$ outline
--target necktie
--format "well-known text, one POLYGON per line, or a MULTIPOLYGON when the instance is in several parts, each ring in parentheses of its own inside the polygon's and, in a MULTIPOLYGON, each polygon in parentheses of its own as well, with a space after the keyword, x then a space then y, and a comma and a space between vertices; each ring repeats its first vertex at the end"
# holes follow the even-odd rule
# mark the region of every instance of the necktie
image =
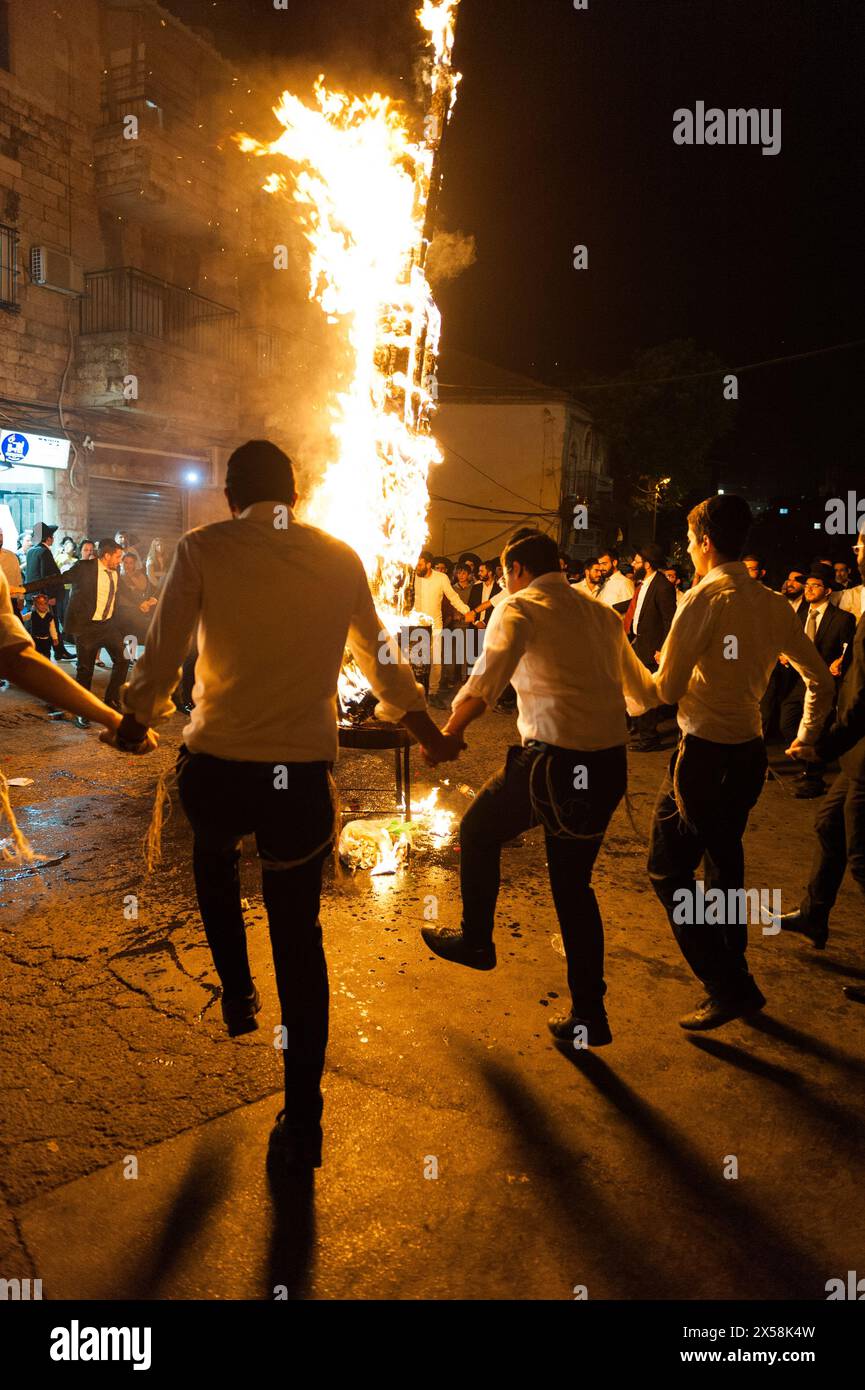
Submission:
POLYGON ((816 608, 810 607, 805 630, 806 636, 810 638, 812 642, 816 641, 818 621, 818 614, 816 608))
POLYGON ((114 572, 109 572, 108 576, 109 580, 109 592, 101 614, 98 616, 97 621, 106 621, 111 615, 113 610, 113 606, 116 587, 116 577, 114 572))
POLYGON ((638 597, 643 581, 639 581, 635 586, 634 593, 624 617, 624 629, 626 634, 630 634, 637 606, 638 597))

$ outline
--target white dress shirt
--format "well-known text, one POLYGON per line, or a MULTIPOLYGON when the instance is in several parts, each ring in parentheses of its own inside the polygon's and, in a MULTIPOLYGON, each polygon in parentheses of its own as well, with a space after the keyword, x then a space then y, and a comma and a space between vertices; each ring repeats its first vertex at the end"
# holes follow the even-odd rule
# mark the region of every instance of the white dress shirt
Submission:
POLYGON ((519 732, 523 742, 534 739, 568 749, 591 751, 624 744, 627 737, 624 691, 642 705, 655 703, 651 676, 634 655, 617 614, 572 589, 562 572, 545 574, 494 608, 485 635, 484 649, 470 677, 452 702, 454 711, 468 697, 480 697, 492 708, 510 681, 517 694, 519 732))
POLYGON ((742 561, 715 566, 687 595, 677 610, 653 679, 660 704, 678 704, 678 723, 684 733, 727 745, 761 737, 760 703, 778 656, 784 654, 806 683, 805 704, 797 738, 804 742, 814 742, 832 706, 834 687, 831 675, 786 598, 751 580, 742 561))
POLYGON ((858 624, 863 612, 863 591, 865 591, 865 585, 861 584, 840 592, 837 605, 844 611, 852 613, 858 624))
POLYGON ((4 575, 10 587, 21 587, 23 582, 20 565, 16 554, 5 548, 0 548, 0 570, 4 575))
POLYGON ((116 606, 116 601, 119 578, 118 572, 111 572, 97 559, 97 590, 94 610, 91 614, 91 621, 107 620, 112 617, 116 606))
POLYGON ((34 643, 12 608, 9 585, 4 572, 0 570, 0 648, 25 647, 33 647, 34 643))
POLYGON ((182 734, 188 749, 230 760, 286 763, 337 760, 337 682, 346 645, 381 703, 376 711, 381 719, 398 720, 404 712, 425 709, 425 698, 407 663, 394 661, 396 646, 385 639, 361 561, 349 546, 316 528, 295 521, 289 510, 287 526, 275 525, 278 503, 258 502, 234 519, 197 528, 180 539, 164 582, 144 652, 123 692, 123 707, 144 725, 172 714, 171 695, 192 636, 197 633, 198 656, 193 694, 195 706, 182 734))
POLYGON ((465 614, 471 611, 455 591, 446 573, 434 570, 425 576, 415 575, 414 588, 415 610, 432 618, 434 631, 439 631, 443 628, 442 601, 445 596, 458 612, 465 614))
POLYGON ((588 597, 595 598, 599 595, 599 586, 592 585, 585 579, 571 585, 572 588, 588 597))
POLYGON ((598 596, 602 602, 609 606, 629 602, 634 592, 634 586, 631 580, 615 569, 603 583, 598 596))
POLYGON ((818 604, 809 604, 805 619, 804 631, 810 636, 809 629, 809 625, 812 621, 812 615, 816 616, 816 622, 814 626, 814 637, 819 629, 829 605, 829 598, 818 604))
POLYGON ((639 618, 644 601, 649 588, 657 572, 653 570, 647 578, 642 581, 637 598, 636 606, 631 624, 631 631, 632 635, 636 636, 639 629, 639 618))

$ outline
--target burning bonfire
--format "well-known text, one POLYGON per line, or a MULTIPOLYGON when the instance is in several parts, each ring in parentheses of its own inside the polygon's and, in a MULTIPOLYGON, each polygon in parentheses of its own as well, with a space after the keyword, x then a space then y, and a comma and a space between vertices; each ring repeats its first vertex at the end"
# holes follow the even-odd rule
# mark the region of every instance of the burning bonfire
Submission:
MULTIPOLYGON (((274 111, 284 131, 269 145, 241 136, 240 148, 261 157, 279 156, 290 164, 290 172, 272 171, 263 187, 289 196, 309 247, 309 293, 331 324, 339 325, 347 336, 354 365, 350 384, 331 401, 334 456, 306 505, 303 518, 351 544, 364 563, 379 613, 393 634, 407 620, 414 564, 427 539, 428 471, 441 457, 430 430, 441 322, 425 273, 441 176, 441 142, 455 102, 459 78, 451 64, 457 0, 427 0, 416 16, 427 37, 426 82, 431 100, 420 139, 413 134, 413 120, 401 104, 377 93, 362 98, 329 90, 321 76, 315 84, 312 107, 286 91, 274 111)), ((339 694, 344 712, 367 692, 366 682, 352 662, 345 663, 339 694)))
MULTIPOLYGON (((427 539, 428 472, 441 458, 429 425, 437 394, 435 375, 442 322, 425 273, 440 188, 442 143, 461 79, 451 65, 458 0, 426 0, 416 15, 426 38, 424 75, 429 106, 423 124, 400 103, 378 93, 361 97, 329 90, 322 76, 316 81, 312 105, 285 91, 274 111, 283 131, 269 144, 240 136, 240 149, 255 156, 283 161, 290 167, 269 172, 264 189, 288 197, 309 246, 309 294, 328 320, 346 336, 353 365, 348 385, 330 400, 333 456, 304 508, 304 519, 351 544, 363 561, 379 614, 391 635, 424 617, 411 612, 414 564, 427 539)), ((348 652, 338 685, 342 721, 351 723, 371 718, 375 698, 348 652)))

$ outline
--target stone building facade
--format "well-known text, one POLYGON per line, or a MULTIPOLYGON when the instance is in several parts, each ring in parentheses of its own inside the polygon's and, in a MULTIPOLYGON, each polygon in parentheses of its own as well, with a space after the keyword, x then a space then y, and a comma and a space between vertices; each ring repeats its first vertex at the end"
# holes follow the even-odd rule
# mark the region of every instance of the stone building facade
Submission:
POLYGON ((141 545, 224 513, 219 487, 224 458, 241 439, 266 434, 291 448, 291 390, 310 368, 297 295, 274 269, 274 245, 287 241, 278 203, 261 189, 255 162, 240 154, 231 136, 266 109, 266 95, 254 92, 205 37, 191 30, 152 0, 80 0, 61 8, 52 0, 3 0, 0 4, 0 464, 0 514, 18 528, 45 518, 76 537, 132 530, 141 545), (37 456, 36 437, 69 440, 68 468, 28 466, 37 456), (8 432, 17 437, 3 455, 8 432))

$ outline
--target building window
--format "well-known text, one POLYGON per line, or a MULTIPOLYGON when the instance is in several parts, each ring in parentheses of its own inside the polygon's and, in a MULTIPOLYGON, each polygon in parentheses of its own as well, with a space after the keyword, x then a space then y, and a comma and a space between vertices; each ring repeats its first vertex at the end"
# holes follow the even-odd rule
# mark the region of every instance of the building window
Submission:
POLYGON ((8 0, 0 0, 0 68, 11 71, 11 65, 9 35, 9 7, 8 0))
POLYGON ((0 224, 0 307, 8 309, 16 307, 16 276, 18 233, 13 229, 0 224))

